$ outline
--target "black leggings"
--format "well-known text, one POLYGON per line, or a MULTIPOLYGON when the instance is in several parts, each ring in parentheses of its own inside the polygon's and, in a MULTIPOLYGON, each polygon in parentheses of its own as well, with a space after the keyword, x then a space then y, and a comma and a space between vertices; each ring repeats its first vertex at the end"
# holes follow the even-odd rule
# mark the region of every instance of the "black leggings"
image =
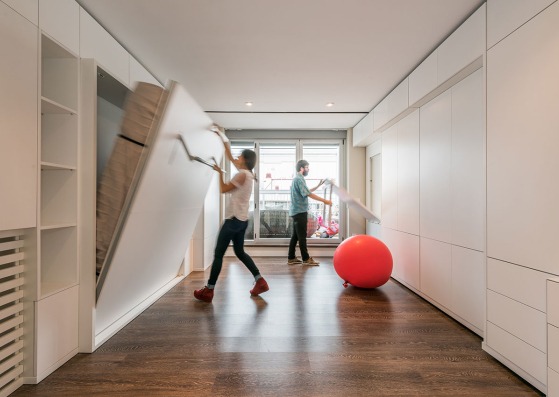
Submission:
POLYGON ((215 285, 222 268, 223 258, 230 242, 233 242, 234 253, 256 278, 260 273, 259 270, 252 259, 244 250, 244 236, 248 225, 248 221, 242 221, 235 218, 231 218, 224 221, 217 239, 217 241, 214 253, 214 259, 211 268, 210 277, 208 281, 208 285, 215 285))

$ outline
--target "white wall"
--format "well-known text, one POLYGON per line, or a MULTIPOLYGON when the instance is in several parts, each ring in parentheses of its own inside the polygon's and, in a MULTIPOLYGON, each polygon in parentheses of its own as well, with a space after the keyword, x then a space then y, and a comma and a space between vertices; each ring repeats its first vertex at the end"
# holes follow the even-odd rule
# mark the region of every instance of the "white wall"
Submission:
MULTIPOLYGON (((348 129, 346 148, 347 189, 349 194, 360 202, 365 203, 366 195, 365 191, 366 185, 366 170, 362 165, 365 161, 365 147, 353 147, 353 131, 348 129)), ((347 211, 347 237, 365 233, 365 219, 358 213, 350 209, 347 211)))

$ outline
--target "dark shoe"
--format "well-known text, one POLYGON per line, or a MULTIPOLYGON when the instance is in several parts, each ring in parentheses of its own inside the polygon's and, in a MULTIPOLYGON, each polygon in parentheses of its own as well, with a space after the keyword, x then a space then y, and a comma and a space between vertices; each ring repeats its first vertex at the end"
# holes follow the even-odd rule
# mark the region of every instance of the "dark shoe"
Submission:
POLYGON ((203 288, 198 290, 194 290, 194 297, 199 300, 204 302, 211 303, 213 299, 214 294, 214 290, 206 287, 203 288))
POLYGON ((249 291, 252 296, 256 296, 269 290, 269 287, 267 283, 264 278, 259 278, 256 282, 252 290, 249 291))
POLYGON ((292 259, 288 259, 287 264, 290 265, 295 265, 304 263, 302 261, 302 260, 297 257, 296 257, 292 259))
POLYGON ((319 266, 319 262, 315 261, 312 257, 307 258, 309 259, 303 261, 302 264, 308 266, 319 266))

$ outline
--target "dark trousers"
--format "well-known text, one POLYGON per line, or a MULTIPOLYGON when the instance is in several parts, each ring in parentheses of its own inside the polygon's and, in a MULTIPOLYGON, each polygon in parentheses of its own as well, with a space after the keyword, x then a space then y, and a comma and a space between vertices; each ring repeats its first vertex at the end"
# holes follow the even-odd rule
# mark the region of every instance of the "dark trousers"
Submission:
POLYGON ((215 285, 222 268, 223 258, 230 242, 232 241, 235 254, 254 276, 258 276, 260 274, 259 270, 252 259, 244 250, 244 236, 248 225, 248 221, 242 221, 235 218, 230 219, 226 219, 223 224, 219 233, 214 253, 214 259, 211 268, 210 277, 208 281, 208 285, 215 285))
POLYGON ((306 260, 309 259, 309 256, 307 248, 307 212, 303 212, 295 215, 291 217, 293 221, 293 230, 289 245, 288 255, 288 259, 294 259, 297 242, 299 242, 299 246, 301 253, 302 260, 306 260))

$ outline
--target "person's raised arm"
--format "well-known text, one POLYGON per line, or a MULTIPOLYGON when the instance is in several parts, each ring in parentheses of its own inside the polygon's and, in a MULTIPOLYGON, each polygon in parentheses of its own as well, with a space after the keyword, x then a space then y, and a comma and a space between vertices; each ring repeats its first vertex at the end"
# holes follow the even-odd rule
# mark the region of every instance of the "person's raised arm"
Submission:
POLYGON ((226 183, 223 178, 223 170, 217 165, 213 165, 213 169, 219 173, 220 191, 222 193, 226 193, 231 191, 237 188, 237 185, 243 185, 246 179, 246 175, 241 172, 236 174, 233 178, 236 184, 236 185, 231 181, 226 183))
POLYGON ((323 184, 324 184, 324 180, 322 179, 321 179, 318 184, 318 185, 313 188, 309 189, 311 191, 309 192, 313 192, 317 189, 323 184))
POLYGON ((230 142, 225 140, 221 131, 221 127, 220 127, 216 124, 214 124, 212 131, 217 134, 222 141, 224 147, 225 153, 226 156, 233 165, 238 169, 240 169, 239 168, 238 164, 239 160, 233 157, 230 146, 230 142))

